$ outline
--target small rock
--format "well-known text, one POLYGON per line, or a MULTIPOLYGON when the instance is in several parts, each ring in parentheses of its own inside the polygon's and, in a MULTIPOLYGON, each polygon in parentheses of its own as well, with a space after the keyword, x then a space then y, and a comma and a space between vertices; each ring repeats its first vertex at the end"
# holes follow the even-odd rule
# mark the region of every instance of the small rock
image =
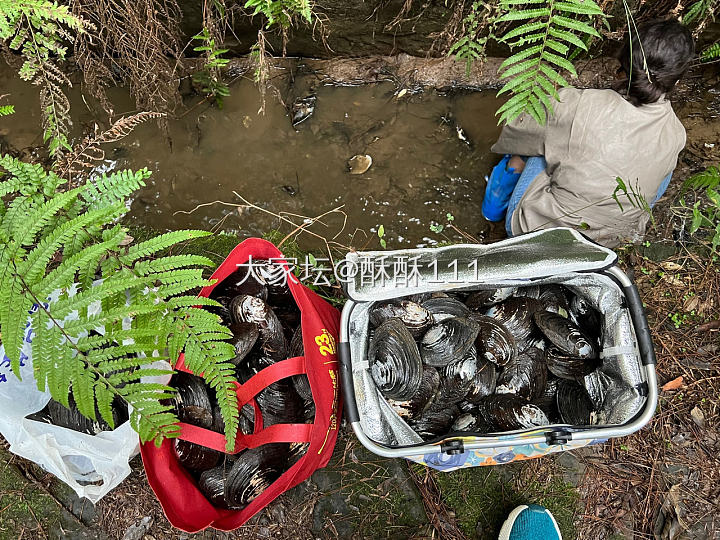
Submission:
POLYGON ((139 522, 127 528, 123 536, 122 540, 140 540, 144 537, 151 527, 153 522, 153 518, 151 516, 147 516, 142 518, 139 522))

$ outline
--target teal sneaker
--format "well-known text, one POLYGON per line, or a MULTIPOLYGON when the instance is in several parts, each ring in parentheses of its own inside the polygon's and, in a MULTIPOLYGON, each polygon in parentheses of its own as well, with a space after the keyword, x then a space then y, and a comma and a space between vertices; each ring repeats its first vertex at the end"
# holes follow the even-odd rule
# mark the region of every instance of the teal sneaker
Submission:
POLYGON ((498 164, 494 167, 488 180, 482 205, 482 213, 486 220, 494 222, 503 220, 507 210, 512 193, 520 177, 520 173, 516 173, 514 168, 506 169, 511 156, 506 154, 498 164))
POLYGON ((539 505, 532 504, 530 505, 520 505, 512 511, 503 525, 499 535, 499 540, 562 540, 561 533, 555 520, 549 510, 539 505))

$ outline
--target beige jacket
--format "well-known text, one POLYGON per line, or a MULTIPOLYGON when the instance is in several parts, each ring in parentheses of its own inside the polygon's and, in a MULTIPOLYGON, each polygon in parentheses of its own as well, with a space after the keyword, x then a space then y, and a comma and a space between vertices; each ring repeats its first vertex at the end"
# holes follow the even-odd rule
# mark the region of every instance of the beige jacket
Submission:
POLYGON ((619 177, 642 194, 648 203, 652 202, 663 179, 675 169, 679 152, 685 147, 685 129, 676 116, 668 100, 662 99, 656 103, 635 107, 613 90, 563 88, 559 92, 560 103, 554 102, 554 114, 542 127, 526 113, 503 128, 500 138, 492 148, 492 152, 528 156, 544 155, 547 162, 546 173, 539 175, 527 189, 512 217, 511 230, 515 234, 558 226, 574 227, 601 244, 612 247, 626 240, 634 240, 644 234, 649 215, 641 209, 633 207, 626 196, 618 194, 623 211, 612 197, 619 177))

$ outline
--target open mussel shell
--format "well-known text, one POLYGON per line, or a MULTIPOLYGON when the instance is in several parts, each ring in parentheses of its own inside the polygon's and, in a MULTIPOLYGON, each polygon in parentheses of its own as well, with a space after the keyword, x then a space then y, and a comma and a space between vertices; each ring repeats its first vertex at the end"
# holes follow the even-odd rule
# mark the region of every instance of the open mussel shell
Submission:
POLYGON ((226 463, 225 464, 203 471, 198 480, 198 487, 212 505, 219 508, 227 508, 225 497, 225 485, 229 468, 226 463))
POLYGON ((176 395, 174 399, 179 420, 188 423, 211 430, 213 423, 213 409, 207 387, 202 378, 196 376, 185 372, 177 372, 173 377, 171 384, 177 391, 176 395))
POLYGON ((419 304, 408 300, 402 300, 377 303, 370 309, 369 315, 371 324, 375 327, 381 326, 384 322, 392 318, 397 318, 407 327, 413 337, 417 339, 432 325, 434 321, 433 316, 430 311, 419 304))
POLYGON ((538 327, 553 345, 565 354, 587 359, 592 359, 597 357, 597 348, 593 343, 592 339, 587 336, 574 324, 570 320, 555 313, 547 311, 539 311, 534 314, 534 320, 538 327))
POLYGON ((235 358, 230 362, 237 366, 244 359, 254 346, 259 336, 258 326, 253 323, 238 322, 231 324, 229 328, 233 334, 231 342, 235 348, 235 358))
POLYGON ((244 450, 237 458, 227 475, 225 483, 225 499, 229 508, 243 508, 257 497, 279 477, 286 463, 287 455, 287 444, 269 444, 255 448, 244 450))
POLYGON ((486 312, 487 315, 495 319, 503 325, 518 342, 522 341, 528 338, 534 329, 533 319, 532 318, 534 313, 542 309, 542 306, 539 300, 527 297, 511 297, 499 304, 490 307, 486 312))
POLYGON ((409 399, 401 401, 395 400, 388 400, 388 402, 395 411, 401 418, 408 419, 414 418, 420 415, 432 405, 437 395, 440 383, 440 376, 437 370, 430 366, 423 366, 422 380, 418 391, 409 399))
POLYGON ((593 403, 586 389, 580 384, 574 381, 564 380, 559 383, 556 397, 557 403, 557 407, 562 422, 568 424, 576 426, 583 426, 591 424, 591 416, 594 411, 593 403))
POLYGON ((501 431, 511 431, 549 425, 549 420, 543 411, 535 405, 528 403, 520 397, 510 394, 495 394, 482 399, 478 404, 478 409, 488 423, 501 431))
POLYGON ((247 295, 238 295, 231 301, 230 310, 233 322, 255 323, 258 327, 263 351, 268 358, 277 361, 286 359, 289 351, 282 324, 272 309, 262 299, 247 295))
POLYGON ((448 406, 444 407, 432 407, 426 411, 418 418, 409 422, 410 427, 421 437, 425 440, 435 438, 448 433, 455 419, 460 413, 459 409, 455 406, 448 406))
POLYGON ((479 331, 476 343, 480 356, 485 359, 499 366, 504 366, 516 356, 517 352, 516 340, 506 327, 502 323, 491 317, 476 313, 472 313, 471 317, 478 325, 479 331))
POLYGON ((420 348, 422 359, 426 364, 437 367, 444 366, 455 360, 462 358, 472 346, 479 332, 479 326, 473 319, 454 317, 442 321, 434 325, 426 332, 421 341, 420 348))
POLYGON ((221 457, 220 453, 214 450, 186 441, 178 439, 173 439, 173 448, 180 464, 187 469, 202 471, 216 466, 221 457))
POLYGON ((467 298, 466 303, 467 307, 473 310, 479 310, 501 302, 512 296, 516 289, 512 287, 505 287, 507 288, 486 289, 475 291, 467 298))
POLYGON ((433 297, 426 300, 422 303, 422 307, 428 310, 434 318, 435 322, 439 322, 446 319, 454 317, 466 317, 470 314, 470 310, 465 304, 454 298, 446 296, 444 297, 433 297))
POLYGON ((412 398, 419 388, 422 380, 422 360, 416 344, 410 332, 399 319, 390 319, 377 327, 370 342, 368 355, 371 375, 381 393, 387 398, 401 401, 412 398))
POLYGON ((545 363, 543 350, 530 348, 519 354, 504 367, 497 380, 496 394, 514 394, 526 400, 531 400, 542 395, 545 388, 547 377, 547 369, 545 363))
POLYGON ((600 361, 596 359, 585 359, 565 354, 564 352, 553 346, 548 348, 545 354, 546 365, 549 371, 556 376, 565 379, 575 380, 583 377, 589 374, 596 369, 600 365, 600 361))

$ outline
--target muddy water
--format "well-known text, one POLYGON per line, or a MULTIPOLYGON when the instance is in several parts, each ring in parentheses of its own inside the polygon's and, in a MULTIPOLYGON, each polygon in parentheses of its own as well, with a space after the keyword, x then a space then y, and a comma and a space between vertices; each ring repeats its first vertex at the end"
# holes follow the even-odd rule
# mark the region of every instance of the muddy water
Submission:
MULTIPOLYGON (((242 80, 233 85, 222 110, 190 98, 183 116, 170 122, 170 145, 152 122, 137 128, 131 135, 106 149, 108 159, 103 170, 146 167, 154 172, 148 184, 134 199, 128 219, 160 230, 190 227, 219 230, 244 236, 260 234, 277 226, 288 232, 293 227, 262 211, 218 203, 197 207, 215 201, 242 205, 234 191, 256 206, 277 214, 287 213, 313 217, 342 206, 341 211, 327 216, 312 230, 347 245, 378 247, 377 231, 383 224, 388 247, 429 245, 447 238, 430 230, 431 223, 445 223, 450 212, 457 227, 482 238, 487 226, 480 214, 485 177, 495 159, 488 149, 499 133, 494 114, 498 104, 491 93, 438 94, 434 91, 398 97, 392 84, 351 87, 313 86, 312 81, 295 80, 292 89, 305 88, 300 95, 311 92, 317 96, 315 113, 294 129, 286 107, 268 93, 265 115, 257 114, 262 101, 252 81, 242 80), (347 163, 354 154, 369 154, 374 163, 363 175, 350 175, 347 163), (467 142, 458 137, 457 127, 463 127, 467 142)), ((6 75, 2 80, 9 101, 19 110, 5 136, 17 146, 38 144, 38 107, 34 90, 6 75)), ((75 89, 72 101, 76 132, 92 125, 92 101, 75 89)), ((131 109, 129 97, 120 89, 112 95, 118 112, 131 109)), ((459 239, 446 229, 448 238, 459 239)), ((300 218, 288 216, 300 224, 300 218)))

